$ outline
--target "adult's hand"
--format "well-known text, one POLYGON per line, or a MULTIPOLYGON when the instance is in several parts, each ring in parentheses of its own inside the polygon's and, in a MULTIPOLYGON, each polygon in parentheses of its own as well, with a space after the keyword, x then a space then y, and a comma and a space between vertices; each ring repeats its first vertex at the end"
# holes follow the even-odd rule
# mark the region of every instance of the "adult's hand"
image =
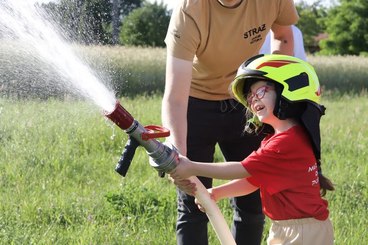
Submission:
POLYGON ((176 179, 172 178, 169 174, 169 179, 181 190, 189 195, 194 196, 195 196, 196 190, 197 192, 196 184, 192 182, 188 179, 176 179))

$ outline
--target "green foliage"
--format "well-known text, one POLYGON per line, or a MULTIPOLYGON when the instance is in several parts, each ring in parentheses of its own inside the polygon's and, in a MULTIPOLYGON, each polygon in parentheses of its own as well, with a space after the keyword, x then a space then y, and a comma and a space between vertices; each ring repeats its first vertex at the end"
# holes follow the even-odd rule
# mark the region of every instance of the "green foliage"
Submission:
POLYGON ((114 0, 119 2, 120 13, 123 18, 128 15, 129 15, 129 13, 135 9, 142 7, 142 4, 143 0, 114 0))
POLYGON ((327 15, 327 9, 321 5, 321 3, 317 1, 311 5, 307 4, 307 3, 303 1, 296 5, 300 18, 297 25, 303 34, 304 45, 307 52, 313 53, 318 50, 318 42, 314 39, 319 34, 324 32, 325 28, 324 21, 327 15))
MULTIPOLYGON (((61 25, 65 35, 71 40, 83 44, 116 44, 119 35, 121 45, 161 47, 165 47, 164 40, 171 13, 167 11, 165 4, 151 4, 142 0, 113 0, 109 1, 103 0, 61 0, 57 2, 51 2, 43 5, 52 17, 53 21, 61 25), (122 28, 119 27, 122 21, 122 28)), ((363 55, 367 52, 368 38, 366 31, 368 27, 367 9, 368 2, 364 0, 342 0, 328 9, 322 5, 322 1, 317 1, 310 5, 305 1, 301 1, 296 6, 301 17, 297 25, 303 34, 306 51, 312 53, 319 52, 324 55, 363 55), (320 42, 315 38, 321 33, 327 33, 329 38, 320 42)))
POLYGON ((152 4, 147 2, 143 7, 134 10, 124 19, 120 34, 120 40, 122 44, 127 45, 142 46, 161 47, 165 47, 164 39, 170 19, 170 15, 166 7, 163 3, 159 4, 156 2, 152 4))
POLYGON ((112 24, 113 18, 117 18, 117 23, 120 23, 121 19, 134 9, 141 7, 143 0, 128 0, 130 1, 116 0, 117 4, 112 5, 112 1, 102 0, 59 0, 61 1, 47 3, 42 5, 46 10, 51 20, 63 29, 63 34, 70 40, 82 44, 108 44, 112 42, 112 24), (117 15, 113 15, 113 9, 116 14, 117 15))
POLYGON ((44 4, 43 6, 46 10, 49 17, 52 21, 60 26, 63 31, 64 36, 71 40, 79 43, 88 44, 107 43, 110 38, 107 32, 104 28, 106 24, 111 22, 111 4, 109 1, 93 0, 88 1, 82 0, 61 0, 56 3, 52 2, 48 4, 44 4))
POLYGON ((141 7, 142 3, 142 0, 111 0, 112 4, 112 21, 110 27, 111 25, 111 31, 112 38, 111 43, 113 44, 117 44, 118 42, 121 23, 121 20, 130 13, 133 9, 141 7))
POLYGON ((368 28, 368 2, 365 0, 341 0, 341 4, 331 9, 326 21, 326 30, 329 36, 328 39, 321 42, 321 54, 334 55, 340 54, 341 55, 358 55, 362 52, 368 52, 368 36, 367 32, 368 28))
POLYGON ((110 38, 112 37, 108 37, 106 30, 104 29, 104 25, 109 22, 111 22, 111 6, 108 1, 92 0, 85 2, 81 7, 81 13, 79 29, 78 33, 80 34, 80 39, 83 40, 87 44, 108 43, 110 38))

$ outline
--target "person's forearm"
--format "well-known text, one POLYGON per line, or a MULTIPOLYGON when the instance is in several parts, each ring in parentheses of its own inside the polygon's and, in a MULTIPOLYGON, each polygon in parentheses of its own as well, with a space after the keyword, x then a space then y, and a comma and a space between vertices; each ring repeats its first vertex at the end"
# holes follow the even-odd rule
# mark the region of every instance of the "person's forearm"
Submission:
POLYGON ((281 54, 294 56, 294 43, 293 34, 291 26, 282 26, 274 24, 272 27, 271 40, 271 53, 276 54, 281 54))
POLYGON ((187 124, 186 115, 187 105, 183 104, 177 104, 170 100, 162 100, 162 122, 164 127, 170 129, 170 136, 168 140, 177 148, 182 155, 186 155, 186 144, 187 128, 187 124))
POLYGON ((206 177, 218 179, 230 180, 234 179, 245 178, 250 176, 249 174, 240 162, 232 162, 214 163, 194 162, 192 163, 195 163, 190 165, 190 170, 193 175, 206 177))
POLYGON ((166 77, 165 90, 162 102, 162 120, 163 126, 167 127, 171 131, 171 135, 168 140, 177 148, 182 155, 186 155, 187 125, 187 114, 188 98, 192 75, 192 62, 176 58, 168 54, 166 62, 166 77))
POLYGON ((234 180, 219 186, 217 186, 211 189, 211 194, 215 201, 218 201, 225 198, 228 198, 241 196, 249 194, 257 190, 259 188, 255 186, 254 186, 248 182, 249 181, 245 178, 241 179, 234 180))

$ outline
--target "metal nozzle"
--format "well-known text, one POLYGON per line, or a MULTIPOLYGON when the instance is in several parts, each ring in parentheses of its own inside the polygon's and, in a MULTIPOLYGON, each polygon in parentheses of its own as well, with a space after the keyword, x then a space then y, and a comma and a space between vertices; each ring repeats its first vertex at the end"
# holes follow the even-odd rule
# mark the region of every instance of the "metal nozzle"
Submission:
POLYGON ((129 143, 125 148, 121 158, 117 166, 116 171, 122 175, 125 176, 135 152, 137 145, 141 145, 146 149, 147 153, 150 157, 150 165, 162 174, 170 172, 177 166, 178 158, 178 153, 176 147, 166 145, 155 139, 155 138, 169 136, 169 130, 153 125, 144 127, 129 114, 129 112, 124 109, 117 100, 114 111, 107 113, 104 115, 112 121, 129 135, 130 139, 134 139, 134 144, 129 143), (153 132, 153 130, 158 130, 158 132, 153 132))

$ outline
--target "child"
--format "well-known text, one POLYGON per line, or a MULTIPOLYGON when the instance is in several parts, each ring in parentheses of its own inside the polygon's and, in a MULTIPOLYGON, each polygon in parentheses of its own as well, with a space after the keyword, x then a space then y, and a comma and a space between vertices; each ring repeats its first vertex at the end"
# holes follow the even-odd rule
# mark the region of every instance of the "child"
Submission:
POLYGON ((320 118, 324 113, 325 108, 319 104, 321 94, 318 78, 313 68, 307 63, 297 58, 283 55, 258 55, 243 63, 238 70, 237 76, 230 86, 233 96, 248 109, 247 113, 253 116, 246 125, 246 131, 258 133, 266 132, 267 136, 263 140, 259 149, 240 162, 226 162, 217 164, 194 162, 182 156, 178 165, 170 174, 174 182, 191 194, 195 193, 195 186, 184 179, 193 176, 201 176, 220 179, 228 179, 233 181, 208 190, 215 201, 225 198, 246 195, 260 189, 263 208, 264 213, 271 219, 272 223, 269 233, 268 244, 319 244, 324 245, 333 244, 333 229, 330 221, 327 201, 321 198, 329 190, 334 190, 332 183, 322 175, 320 163, 320 133, 319 126, 320 118))

